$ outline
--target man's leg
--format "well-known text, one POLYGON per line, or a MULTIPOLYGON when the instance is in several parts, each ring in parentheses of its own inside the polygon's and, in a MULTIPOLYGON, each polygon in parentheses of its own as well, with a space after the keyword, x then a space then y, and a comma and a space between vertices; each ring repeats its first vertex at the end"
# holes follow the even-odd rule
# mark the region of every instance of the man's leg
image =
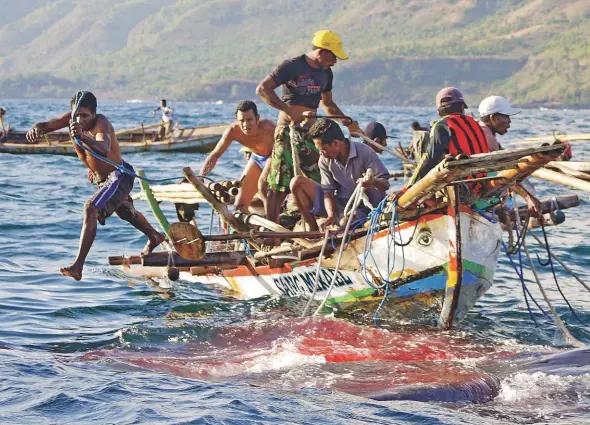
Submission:
POLYGON ((235 203, 235 209, 244 213, 248 213, 249 207, 254 197, 258 190, 258 181, 262 172, 252 157, 248 162, 248 163, 244 172, 241 183, 238 195, 237 195, 235 203))
POLYGON ((83 265, 96 236, 97 224, 99 210, 93 205, 91 201, 86 201, 84 209, 84 217, 83 226, 81 232, 79 249, 78 254, 73 264, 69 267, 61 268, 60 271, 63 275, 71 277, 76 280, 81 280, 82 276, 83 265))
POLYGON ((271 161, 267 160, 264 168, 262 171, 258 181, 258 190, 259 196, 262 200, 264 204, 264 208, 266 209, 267 198, 268 188, 268 176, 270 171, 271 161))
POLYGON ((318 226, 314 216, 310 213, 314 204, 316 196, 316 183, 304 176, 297 176, 291 180, 290 189, 296 204, 304 221, 309 227, 311 231, 318 231, 318 226))
POLYGON ((128 222, 148 237, 149 239, 141 253, 141 255, 146 255, 150 253, 159 245, 166 240, 165 234, 158 232, 147 220, 143 214, 135 210, 129 200, 125 200, 115 211, 120 218, 128 222))

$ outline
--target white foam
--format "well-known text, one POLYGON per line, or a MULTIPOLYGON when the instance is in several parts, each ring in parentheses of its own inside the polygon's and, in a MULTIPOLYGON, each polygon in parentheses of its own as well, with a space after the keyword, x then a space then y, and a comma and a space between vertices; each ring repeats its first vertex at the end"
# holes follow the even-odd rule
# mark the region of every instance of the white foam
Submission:
POLYGON ((251 361, 245 363, 245 371, 249 373, 261 373, 265 372, 291 368, 305 365, 326 363, 325 357, 321 355, 307 355, 300 353, 295 344, 292 340, 278 340, 273 343, 273 347, 270 353, 261 356, 251 361))
POLYGON ((503 380, 497 400, 512 403, 517 402, 553 399, 559 395, 572 391, 576 392, 580 390, 585 392, 590 390, 590 375, 570 376, 549 375, 542 372, 536 372, 532 374, 518 373, 513 375, 503 380))

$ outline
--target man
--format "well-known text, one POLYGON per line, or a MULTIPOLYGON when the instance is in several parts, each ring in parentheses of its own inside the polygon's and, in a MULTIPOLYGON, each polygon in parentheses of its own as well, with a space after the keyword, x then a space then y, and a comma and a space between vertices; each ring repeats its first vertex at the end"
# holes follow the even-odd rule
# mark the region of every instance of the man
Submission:
MULTIPOLYGON (((309 130, 309 136, 314 142, 321 155, 319 162, 321 177, 321 186, 306 177, 298 176, 293 179, 291 186, 292 194, 304 220, 312 231, 318 230, 318 226, 314 216, 327 217, 323 227, 338 223, 343 226, 343 215, 345 206, 352 195, 357 185, 357 180, 363 177, 367 170, 372 170, 372 177, 363 183, 368 198, 373 207, 377 206, 385 197, 385 192, 389 187, 389 172, 372 148, 364 144, 349 141, 344 135, 340 127, 335 121, 328 119, 318 119, 309 130)), ((366 217, 370 210, 361 204, 356 211, 355 218, 366 217)))
MULTIPOLYGON (((437 121, 431 128, 429 137, 420 148, 422 152, 416 169, 408 185, 412 185, 418 180, 422 178, 442 160, 446 154, 457 155, 462 153, 469 155, 489 152, 485 136, 477 122, 471 117, 463 113, 467 107, 461 92, 456 87, 446 87, 439 91, 436 97, 436 107, 441 120, 437 121)), ((475 182, 467 185, 475 195, 479 195, 482 186, 475 182)), ((485 177, 485 173, 478 173, 471 178, 485 177)))
POLYGON ((156 113, 159 109, 162 115, 161 122, 158 133, 158 140, 163 140, 171 133, 173 124, 173 109, 167 106, 167 102, 166 99, 161 99, 159 107, 153 110, 154 117, 156 113))
MULTIPOLYGON (((164 241, 165 236, 154 229, 147 221, 143 215, 134 209, 133 202, 129 194, 133 187, 134 177, 121 172, 115 167, 93 156, 74 143, 75 149, 80 160, 89 170, 88 179, 99 186, 94 196, 84 204, 84 220, 80 238, 80 244, 77 257, 71 266, 60 269, 61 273, 76 280, 81 280, 84 263, 96 235, 97 221, 104 225, 106 218, 115 212, 119 217, 128 222, 147 236, 149 240, 142 254, 151 253, 154 248, 164 241)), ((96 113, 97 101, 91 92, 80 92, 70 100, 72 111, 79 106, 75 117, 70 111, 55 119, 35 124, 26 135, 27 140, 32 143, 46 133, 68 127, 72 138, 78 137, 84 145, 97 154, 125 167, 130 170, 134 169, 122 160, 118 143, 113 126, 104 115, 96 113)))
MULTIPOLYGON (((379 145, 386 147, 387 145, 387 133, 385 127, 380 123, 375 121, 368 124, 364 131, 364 135, 379 145)), ((377 146, 369 145, 376 153, 381 154, 383 151, 383 149, 379 149, 377 146)))
POLYGON ((243 175, 240 189, 236 199, 235 206, 236 210, 247 213, 251 202, 259 189, 259 181, 268 159, 273 150, 275 125, 273 121, 261 119, 258 113, 256 104, 251 101, 241 101, 237 106, 235 113, 235 121, 225 130, 215 148, 207 157, 201 169, 200 174, 206 176, 212 171, 218 160, 229 147, 234 140, 250 150, 250 157, 243 175))
MULTIPOLYGON (((275 141, 268 172, 268 186, 267 219, 277 222, 281 204, 290 186, 291 180, 294 176, 289 124, 301 124, 307 114, 315 115, 320 103, 328 116, 339 116, 344 115, 333 99, 332 94, 332 68, 339 59, 344 60, 349 59, 342 47, 342 41, 336 33, 326 30, 315 32, 312 41, 312 50, 305 54, 285 61, 258 85, 256 92, 265 103, 279 110, 277 128, 275 132, 275 141), (281 85, 282 95, 278 97, 274 90, 281 85)), ((319 156, 316 146, 305 134, 305 129, 298 129, 302 137, 298 138, 297 149, 300 158, 302 173, 317 182, 321 181, 317 163, 319 156)), ((341 120, 352 132, 361 132, 357 122, 346 119, 341 120)), ((303 125, 306 129, 312 124, 311 118, 303 125)))
MULTIPOLYGON (((521 111, 511 107, 510 103, 504 98, 500 96, 490 96, 482 100, 478 108, 480 116, 479 124, 486 138, 487 144, 490 152, 503 149, 496 137, 496 134, 503 135, 507 133, 511 123, 511 116, 517 115, 521 111)), ((535 197, 535 189, 532 183, 528 179, 524 179, 521 183, 513 187, 514 191, 520 195, 527 201, 529 212, 536 216, 540 216, 541 207, 540 203, 535 197)))

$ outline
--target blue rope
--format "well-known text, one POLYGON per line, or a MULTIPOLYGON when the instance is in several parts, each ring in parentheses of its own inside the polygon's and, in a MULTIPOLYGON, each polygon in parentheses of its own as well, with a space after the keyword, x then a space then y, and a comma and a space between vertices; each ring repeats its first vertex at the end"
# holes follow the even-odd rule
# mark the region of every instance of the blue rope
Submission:
POLYGON ((244 245, 245 251, 248 256, 253 257, 253 254, 246 240, 247 239, 242 239, 242 241, 244 245))
MULTIPOLYGON (((180 177, 173 177, 158 179, 153 179, 141 176, 140 176, 127 168, 123 165, 115 162, 95 152, 91 149, 85 146, 79 138, 75 137, 73 142, 82 149, 97 159, 111 165, 123 173, 145 181, 152 184, 157 183, 171 181, 175 181, 180 178, 184 178, 184 176, 180 177)), ((79 91, 76 95, 77 100, 75 108, 72 112, 72 121, 76 117, 80 104, 86 93, 83 91, 79 91)), ((212 181, 210 178, 203 176, 197 176, 199 177, 206 178, 212 181)))

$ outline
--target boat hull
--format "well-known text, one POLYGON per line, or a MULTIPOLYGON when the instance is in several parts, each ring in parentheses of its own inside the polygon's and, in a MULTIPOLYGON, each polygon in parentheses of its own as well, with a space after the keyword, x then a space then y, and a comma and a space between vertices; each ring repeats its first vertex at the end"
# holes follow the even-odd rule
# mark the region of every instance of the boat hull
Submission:
MULTIPOLYGON (((453 290, 449 277, 454 271, 450 254, 454 231, 454 218, 445 214, 429 214, 411 222, 403 223, 396 227, 395 237, 399 245, 394 244, 389 230, 383 230, 373 236, 370 242, 362 238, 353 242, 345 249, 340 268, 335 272, 336 253, 321 262, 315 298, 318 302, 327 297, 326 306, 349 314, 373 315, 379 308, 379 317, 385 319, 419 319, 426 316, 442 316, 446 299, 453 290)), ((314 291, 318 258, 302 261, 295 261, 276 268, 265 266, 256 267, 245 265, 212 273, 192 271, 197 274, 182 271, 179 277, 183 280, 218 286, 230 291, 235 296, 242 299, 253 299, 268 296, 295 297, 309 297, 314 291)), ((493 223, 466 207, 462 208, 460 215, 462 256, 461 290, 454 317, 456 321, 462 320, 476 302, 492 285, 501 245, 501 230, 499 224, 493 223)), ((129 265, 122 267, 127 274, 153 277, 165 277, 166 268, 154 268, 137 265, 129 265)))

